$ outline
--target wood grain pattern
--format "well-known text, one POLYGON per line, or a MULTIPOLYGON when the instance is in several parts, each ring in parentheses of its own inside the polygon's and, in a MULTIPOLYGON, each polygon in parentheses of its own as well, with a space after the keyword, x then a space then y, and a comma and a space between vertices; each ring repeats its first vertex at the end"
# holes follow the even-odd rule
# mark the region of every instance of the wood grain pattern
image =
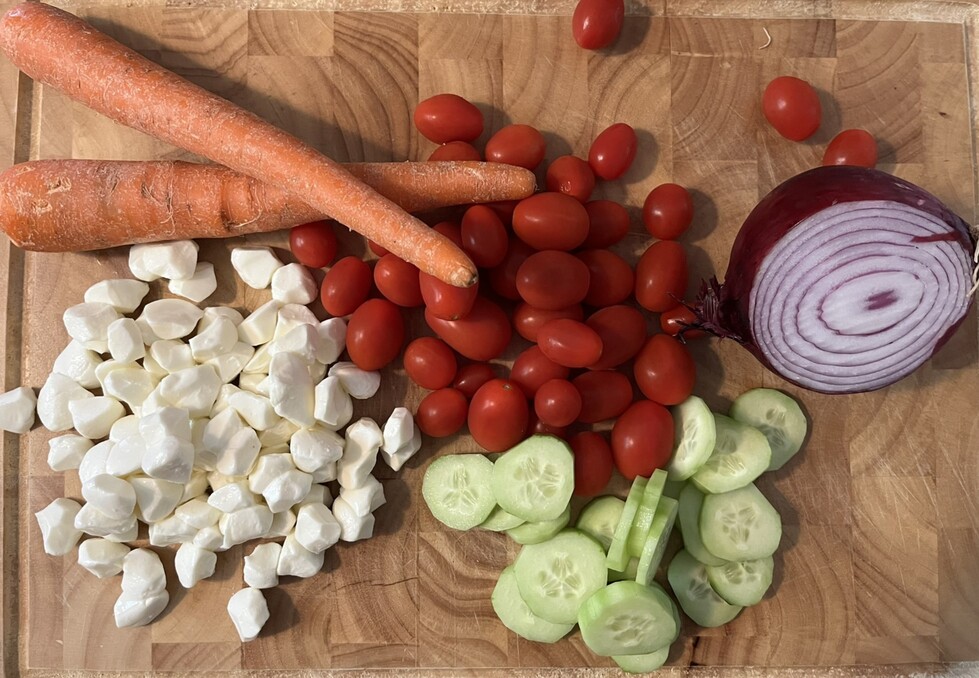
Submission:
MULTIPOLYGON (((926 186, 970 222, 977 215, 974 83, 977 72, 976 8, 968 3, 795 0, 790 2, 687 0, 627 3, 631 15, 617 47, 602 53, 583 53, 568 39, 571 0, 437 0, 212 0, 194 3, 141 0, 67 5, 160 63, 233 100, 343 161, 427 158, 433 147, 408 124, 416 101, 446 89, 472 98, 486 115, 488 134, 511 121, 535 124, 548 135, 548 157, 585 153, 594 134, 620 119, 639 130, 641 154, 623 181, 600 186, 596 194, 628 204, 635 224, 618 251, 635 258, 647 243, 637 210, 650 188, 669 179, 691 187, 698 215, 687 237, 693 280, 723 271, 738 225, 757 200, 778 182, 818 162, 824 145, 840 126, 866 126, 883 141, 882 167, 926 186), (812 142, 790 145, 764 124, 757 103, 764 82, 788 71, 819 87, 827 122, 812 142)), ((979 324, 974 313, 949 345, 915 375, 885 391, 845 398, 803 393, 772 376, 732 342, 703 342, 692 347, 699 366, 698 392, 721 411, 745 388, 766 384, 799 395, 814 424, 805 454, 759 483, 785 522, 784 546, 776 558, 776 590, 723 629, 702 629, 685 620, 682 639, 671 651, 671 675, 724 676, 788 675, 904 675, 917 671, 979 676, 979 499, 979 324)), ((608 660, 591 656, 578 635, 551 646, 520 640, 498 622, 488 599, 497 574, 517 553, 502 535, 453 532, 434 520, 421 504, 421 477, 431 456, 474 449, 467 437, 431 445, 398 474, 378 467, 389 503, 379 512, 376 539, 330 550, 322 574, 268 591, 272 618, 259 640, 241 646, 224 610, 228 596, 241 585, 241 560, 250 545, 220 555, 217 575, 184 592, 170 575, 172 601, 165 615, 147 629, 117 631, 110 618, 119 580, 96 581, 73 561, 44 555, 32 514, 57 496, 79 496, 78 478, 54 473, 45 464, 48 432, 3 437, 3 586, 0 605, 5 675, 66 676, 88 671, 209 675, 361 670, 350 675, 540 676, 621 675, 608 660)), ((67 338, 59 318, 90 283, 127 274, 124 250, 77 255, 28 254, 0 247, 0 344, 4 389, 23 383, 39 387, 67 338)), ((107 120, 42 87, 31 90, 4 61, 0 73, 0 164, 30 157, 194 158, 107 120)), ((207 302, 254 309, 269 293, 245 289, 230 274, 228 250, 246 240, 202 241, 201 256, 222 271, 220 288, 207 302)), ((378 398, 357 404, 357 414, 383 419, 398 404, 416 405, 423 394, 395 374, 378 398)), ((289 253, 282 233, 247 238, 289 253)), ((364 243, 344 233, 343 252, 365 255, 364 243)), ((158 549, 171 576, 173 551, 158 549)))

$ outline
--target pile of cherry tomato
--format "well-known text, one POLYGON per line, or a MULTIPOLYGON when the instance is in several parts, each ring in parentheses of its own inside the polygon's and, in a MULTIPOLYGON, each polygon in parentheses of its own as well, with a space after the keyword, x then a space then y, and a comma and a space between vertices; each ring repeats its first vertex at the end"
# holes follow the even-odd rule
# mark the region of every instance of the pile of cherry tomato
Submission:
MULTIPOLYGON (((375 262, 349 256, 332 263, 337 254, 336 237, 327 223, 311 224, 294 229, 290 242, 297 258, 308 266, 329 267, 321 286, 321 301, 328 314, 348 317, 347 349, 350 359, 365 369, 378 370, 401 358, 406 375, 428 392, 414 413, 418 427, 429 437, 452 436, 465 428, 486 451, 504 451, 534 432, 566 437, 576 456, 576 491, 584 496, 602 492, 615 466, 627 478, 649 474, 668 460, 673 444, 673 422, 667 407, 686 400, 694 387, 695 365, 685 345, 673 337, 695 319, 679 301, 685 294, 688 279, 686 251, 677 241, 691 223, 694 208, 688 191, 672 183, 651 191, 642 209, 643 225, 656 238, 635 266, 611 249, 630 231, 630 217, 621 203, 590 198, 597 182, 616 180, 627 172, 637 153, 637 138, 632 128, 619 122, 596 136, 586 159, 568 155, 554 159, 543 173, 545 190, 518 202, 461 207, 459 219, 439 222, 432 227, 455 241, 480 269, 480 282, 472 288, 452 287, 373 245, 375 262), (434 336, 407 337, 405 314, 419 308, 434 336), (663 332, 648 333, 646 311, 659 314, 663 332), (509 369, 498 360, 516 355, 509 369)), ((419 103, 413 117, 420 134, 439 144, 430 160, 488 160, 538 170, 547 152, 543 134, 529 125, 511 124, 493 133, 481 153, 473 144, 483 131, 483 116, 473 104, 454 94, 441 94, 419 103)))

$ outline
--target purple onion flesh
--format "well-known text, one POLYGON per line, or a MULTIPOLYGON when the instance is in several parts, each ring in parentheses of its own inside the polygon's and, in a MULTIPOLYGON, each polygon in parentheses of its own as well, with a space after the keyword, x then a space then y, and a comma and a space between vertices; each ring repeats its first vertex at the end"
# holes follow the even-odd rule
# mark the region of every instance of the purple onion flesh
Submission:
POLYGON ((719 336, 738 340, 772 371, 804 388, 829 393, 849 393, 876 390, 902 379, 926 361, 956 330, 970 310, 974 241, 967 224, 932 195, 907 181, 874 169, 844 166, 819 167, 789 179, 769 193, 747 217, 734 243, 724 284, 708 280, 695 308, 700 326, 719 336))

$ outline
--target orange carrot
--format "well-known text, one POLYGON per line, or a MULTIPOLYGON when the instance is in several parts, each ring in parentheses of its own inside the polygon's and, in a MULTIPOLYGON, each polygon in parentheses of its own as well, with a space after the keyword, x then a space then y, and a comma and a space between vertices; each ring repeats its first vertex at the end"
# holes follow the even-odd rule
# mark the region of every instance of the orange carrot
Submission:
MULTIPOLYGON (((325 217, 294 194, 271 187, 220 165, 164 161, 41 160, 17 164, 0 175, 0 226, 17 246, 34 251, 81 251, 169 239, 218 238, 284 229, 325 217)), ((534 192, 534 174, 522 168, 494 163, 469 162, 349 163, 344 168, 407 211, 422 211, 459 204, 521 199, 534 192)))
POLYGON ((281 189, 303 197, 306 202, 425 271, 453 285, 466 286, 476 282, 477 269, 457 246, 358 180, 333 161, 291 135, 226 100, 191 83, 147 59, 67 12, 36 2, 24 2, 9 10, 0 21, 0 47, 12 62, 32 78, 53 87, 110 118, 281 189))

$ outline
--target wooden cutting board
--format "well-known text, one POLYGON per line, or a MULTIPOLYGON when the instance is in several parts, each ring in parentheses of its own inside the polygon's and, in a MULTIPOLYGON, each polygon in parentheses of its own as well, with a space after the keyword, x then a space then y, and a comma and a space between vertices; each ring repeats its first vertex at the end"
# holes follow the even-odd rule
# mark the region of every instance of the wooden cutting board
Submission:
MULTIPOLYGON (((640 155, 626 179, 597 192, 630 205, 635 224, 621 251, 633 256, 647 245, 637 208, 650 188, 669 179, 689 186, 695 195, 696 219, 685 240, 692 262, 691 291, 700 277, 722 272, 738 225, 757 200, 780 181, 819 162, 827 140, 844 127, 865 127, 881 141, 881 167, 922 184, 972 223, 976 220, 975 75, 975 6, 953 2, 739 1, 681 0, 632 5, 623 35, 613 50, 589 54, 570 39, 570 1, 550 0, 521 4, 501 0, 281 2, 279 10, 240 0, 205 2, 113 1, 68 6, 146 55, 267 118, 342 161, 424 159, 433 148, 408 123, 415 102, 440 91, 456 91, 481 105, 490 132, 509 122, 532 123, 548 134, 548 157, 586 152, 593 135, 614 121, 627 121, 639 130, 640 155), (825 114, 821 130, 810 143, 787 143, 763 123, 758 104, 765 82, 782 73, 807 78, 821 90, 825 114)), ((784 389, 800 398, 812 420, 812 439, 797 460, 758 483, 781 513, 786 528, 771 595, 725 627, 706 631, 686 622, 669 660, 672 667, 698 666, 693 675, 757 675, 775 667, 810 667, 792 675, 887 675, 919 670, 978 674, 979 644, 979 334, 974 312, 952 342, 911 378, 877 393, 836 398, 801 392, 769 374, 735 344, 710 341, 697 343, 698 393, 722 412, 739 392, 761 384, 784 389)), ((80 496, 77 476, 52 473, 45 463, 48 432, 36 430, 25 436, 3 435, 3 658, 7 675, 69 675, 83 670, 204 672, 206 676, 243 669, 403 669, 421 675, 545 675, 548 668, 594 667, 588 674, 617 674, 609 661, 590 655, 577 634, 551 647, 519 640, 496 619, 488 599, 498 573, 515 556, 515 547, 499 534, 454 532, 436 524, 419 499, 422 474, 432 456, 473 446, 465 437, 447 444, 432 442, 398 475, 380 470, 389 502, 378 512, 377 538, 331 549, 322 574, 268 591, 272 617, 258 641, 241 645, 224 608, 241 583, 242 547, 221 554, 217 574, 188 592, 176 586, 170 550, 160 550, 170 571, 171 605, 149 628, 116 630, 111 618, 119 579, 97 580, 68 558, 46 557, 32 514, 58 496, 80 496)), ((77 255, 26 254, 4 243, 0 250, 4 388, 41 385, 67 338, 59 317, 96 280, 128 275, 124 250, 77 255)), ((187 158, 186 154, 125 129, 29 81, 0 62, 0 156, 4 165, 33 158, 187 158)), ((203 242, 201 258, 215 264, 222 283, 208 302, 252 309, 269 295, 244 289, 231 273, 227 250, 246 241, 203 242)), ((382 418, 397 404, 416 405, 421 394, 393 370, 381 395, 361 410, 382 418)), ((248 239, 286 248, 283 234, 248 239)), ((343 240, 347 252, 365 252, 353 237, 343 240)))

